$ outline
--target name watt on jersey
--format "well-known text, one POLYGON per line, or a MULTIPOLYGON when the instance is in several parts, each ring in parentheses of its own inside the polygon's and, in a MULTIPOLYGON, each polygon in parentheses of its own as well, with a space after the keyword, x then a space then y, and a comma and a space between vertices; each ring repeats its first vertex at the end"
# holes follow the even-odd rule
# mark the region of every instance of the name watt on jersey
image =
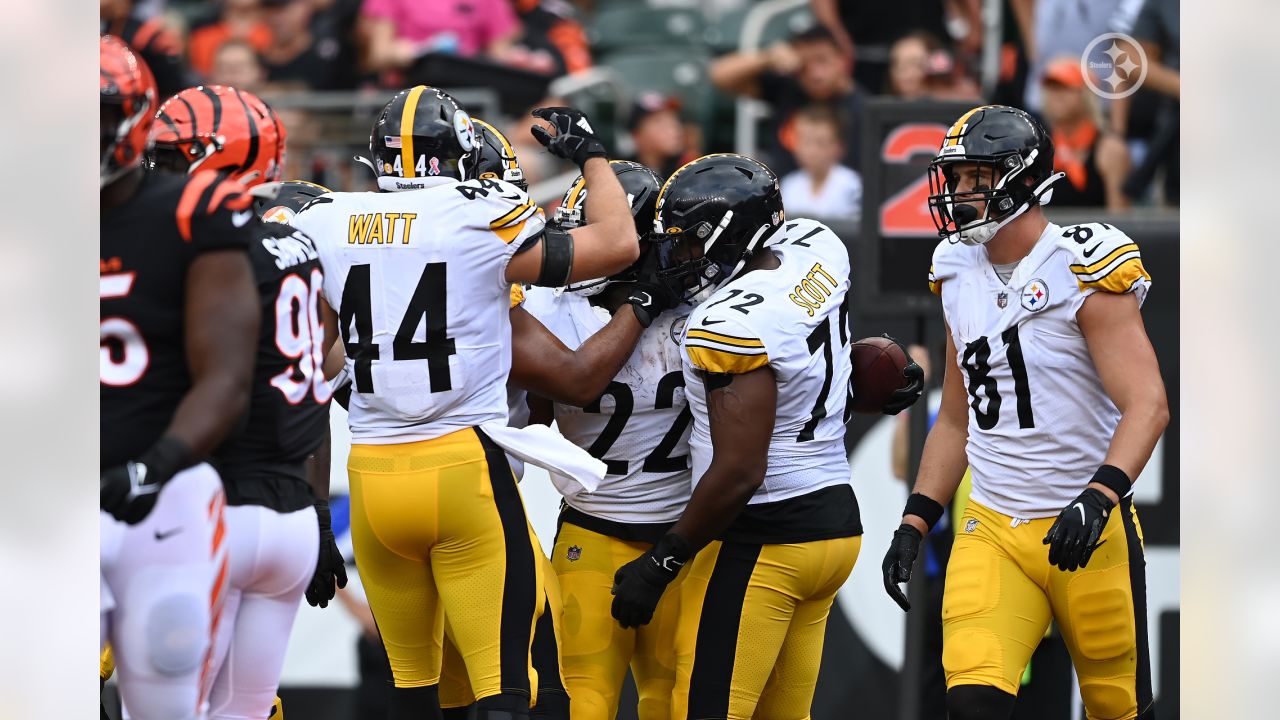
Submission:
POLYGON ((401 244, 409 244, 412 223, 417 217, 417 213, 404 213, 389 212, 385 213, 366 213, 349 216, 348 244, 394 244, 397 236, 397 227, 399 227, 401 244), (401 221, 398 226, 397 221, 401 221))

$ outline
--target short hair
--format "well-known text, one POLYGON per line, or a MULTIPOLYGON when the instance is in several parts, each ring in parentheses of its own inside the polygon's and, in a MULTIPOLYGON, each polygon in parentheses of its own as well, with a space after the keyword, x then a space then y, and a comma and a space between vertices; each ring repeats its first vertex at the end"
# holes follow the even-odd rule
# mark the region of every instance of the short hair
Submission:
POLYGON ((816 24, 811 27, 795 34, 791 36, 790 41, 793 44, 818 43, 826 43, 838 49, 839 45, 833 33, 827 28, 820 24, 816 24))
POLYGON ((843 127, 842 119, 839 113, 829 105, 816 103, 801 107, 794 116, 797 121, 801 120, 815 124, 827 125, 843 143, 842 133, 843 127))

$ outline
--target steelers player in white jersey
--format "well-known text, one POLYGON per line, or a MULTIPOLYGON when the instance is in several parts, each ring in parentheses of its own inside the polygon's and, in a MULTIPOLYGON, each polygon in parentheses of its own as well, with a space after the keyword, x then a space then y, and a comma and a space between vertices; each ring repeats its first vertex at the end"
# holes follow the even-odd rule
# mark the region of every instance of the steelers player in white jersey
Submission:
MULTIPOLYGON (((688 435, 692 417, 685 399, 679 340, 691 306, 682 304, 653 318, 619 372, 587 402, 555 402, 553 414, 558 429, 569 440, 607 463, 609 473, 595 492, 565 495, 552 560, 565 606, 562 641, 563 670, 575 720, 612 720, 616 715, 625 676, 630 666, 639 696, 638 716, 643 720, 667 720, 675 674, 674 641, 679 601, 674 589, 659 604, 649 625, 624 629, 610 616, 611 590, 616 569, 654 546, 678 518, 690 495, 688 435)), ((644 268, 633 267, 612 276, 570 285, 563 292, 529 291, 524 306, 571 348, 593 341, 627 299, 641 293, 671 295, 644 268)), ((642 248, 642 264, 653 250, 648 241, 661 180, 652 170, 636 162, 612 161, 612 165, 630 201, 642 248)), ((575 227, 590 221, 584 205, 588 193, 581 176, 571 184, 554 218, 563 227, 575 227)))
MULTIPOLYGON (((420 85, 397 94, 382 110, 371 132, 369 161, 383 193, 331 193, 316 199, 294 218, 293 224, 314 238, 326 272, 323 294, 335 311, 353 384, 349 416, 353 441, 349 458, 353 543, 363 582, 392 666, 394 685, 389 718, 427 718, 439 712, 438 686, 445 615, 477 699, 475 718, 526 718, 537 681, 529 656, 533 626, 543 606, 541 562, 504 450, 522 441, 507 425, 505 382, 511 365, 509 309, 512 282, 554 286, 618 271, 636 260, 638 251, 625 198, 586 117, 571 108, 542 108, 534 113, 554 127, 535 127, 532 134, 555 155, 578 163, 590 183, 596 223, 569 232, 546 227, 541 210, 521 189, 500 180, 464 180, 477 143, 470 116, 447 93, 420 85)), ((527 449, 573 462, 594 460, 567 443, 527 449)))
MULTIPOLYGON (((682 342, 682 367, 693 425, 690 441, 693 493, 678 520, 651 550, 616 571, 612 614, 625 627, 648 623, 667 585, 681 575, 675 647, 677 667, 670 717, 807 719, 816 683, 827 616, 835 594, 850 574, 859 552, 862 528, 847 461, 844 424, 851 377, 849 311, 850 262, 844 243, 823 224, 809 219, 786 220, 777 176, 759 161, 736 154, 699 157, 673 174, 659 193, 654 230, 665 277, 699 303, 688 319, 682 342)), ((918 381, 894 402, 907 406, 920 395, 918 381)))
POLYGON ((928 437, 914 489, 883 565, 886 589, 907 609, 897 583, 907 581, 921 540, 952 498, 967 465, 972 468, 972 491, 949 562, 943 606, 944 662, 949 716, 957 720, 1010 718, 1022 673, 1051 620, 1056 620, 1072 657, 1089 720, 1154 718, 1147 637, 1142 536, 1130 491, 1166 425, 1169 411, 1157 361, 1139 310, 1151 283, 1135 242, 1106 222, 1061 227, 1047 220, 1042 209, 1056 180, 1052 139, 1035 119, 1020 109, 987 105, 967 112, 952 125, 930 169, 930 206, 942 238, 934 254, 929 286, 941 296, 946 323, 948 357, 940 411, 928 437))

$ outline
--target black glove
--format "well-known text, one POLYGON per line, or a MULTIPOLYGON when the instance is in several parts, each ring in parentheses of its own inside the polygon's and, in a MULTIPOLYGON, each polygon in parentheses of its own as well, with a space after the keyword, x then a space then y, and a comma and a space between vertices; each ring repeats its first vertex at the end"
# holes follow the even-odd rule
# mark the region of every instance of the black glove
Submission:
POLYGON ((531 127, 531 133, 551 154, 566 160, 570 160, 582 168, 588 159, 595 157, 606 157, 607 153, 602 142, 598 139, 585 115, 577 109, 566 107, 547 107, 534 109, 532 115, 551 123, 557 132, 553 136, 540 126, 531 127))
POLYGON ((675 308, 681 302, 681 293, 669 282, 664 279, 658 271, 657 252, 651 247, 642 260, 640 268, 625 303, 633 305, 637 318, 643 327, 648 328, 655 319, 665 311, 675 308))
POLYGON ((681 568, 692 554, 687 542, 678 536, 668 532, 650 551, 616 570, 612 592, 614 596, 611 609, 612 616, 625 628, 640 627, 650 621, 667 585, 676 578, 681 568))
POLYGON ((1043 540, 1044 544, 1050 545, 1048 558, 1050 565, 1056 565, 1060 570, 1069 572, 1085 567, 1095 549, 1100 545, 1099 540, 1114 504, 1106 495, 1097 489, 1087 488, 1069 505, 1063 509, 1043 540))
POLYGON ((882 407, 882 413, 888 415, 895 415, 910 407, 921 397, 924 387, 924 375, 923 370, 911 357, 906 348, 901 342, 887 334, 882 334, 883 337, 893 342, 901 350, 907 361, 902 373, 908 384, 894 392, 887 403, 882 407))
POLYGON ((898 584, 909 582, 923 537, 916 527, 903 523, 894 534, 889 548, 882 563, 882 570, 886 592, 904 611, 909 611, 911 606, 898 584))
POLYGON ((318 520, 320 540, 318 561, 314 575, 305 593, 306 601, 312 606, 326 608, 328 603, 336 595, 335 582, 337 588, 344 588, 348 582, 345 567, 345 561, 337 546, 335 537, 331 527, 331 516, 327 500, 317 500, 314 504, 318 520))
POLYGON ((100 474, 100 507, 118 520, 131 525, 137 524, 146 518, 154 507, 161 489, 175 474, 191 464, 191 452, 183 442, 171 437, 163 437, 136 460, 102 470, 100 474))

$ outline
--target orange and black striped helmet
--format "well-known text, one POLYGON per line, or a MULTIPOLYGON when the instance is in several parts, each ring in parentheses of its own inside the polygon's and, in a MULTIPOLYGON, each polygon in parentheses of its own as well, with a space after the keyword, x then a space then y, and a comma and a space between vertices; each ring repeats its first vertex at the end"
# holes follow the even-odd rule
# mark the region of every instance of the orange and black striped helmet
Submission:
POLYGON ((184 173, 210 169, 230 171, 230 177, 249 187, 265 182, 275 182, 281 178, 285 155, 286 132, 277 115, 266 103, 252 93, 227 86, 205 85, 186 89, 168 99, 161 106, 151 132, 152 159, 155 169, 184 173))
POLYGON ((109 35, 100 37, 100 124, 101 140, 100 173, 101 186, 105 186, 129 170, 138 166, 145 153, 150 129, 158 101, 158 93, 155 80, 146 64, 120 39, 109 35))

